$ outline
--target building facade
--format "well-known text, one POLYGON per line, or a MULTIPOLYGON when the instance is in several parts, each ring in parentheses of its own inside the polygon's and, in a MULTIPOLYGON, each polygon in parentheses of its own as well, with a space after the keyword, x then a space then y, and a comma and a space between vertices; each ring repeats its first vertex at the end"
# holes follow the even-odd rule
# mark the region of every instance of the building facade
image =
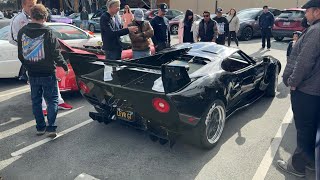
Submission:
POLYGON ((213 13, 215 12, 216 6, 219 7, 223 8, 226 13, 228 11, 232 8, 236 8, 238 11, 243 9, 250 8, 262 7, 265 5, 269 5, 267 6, 282 9, 300 7, 308 1, 309 0, 170 0, 170 8, 177 9, 183 11, 183 12, 187 10, 187 9, 191 9, 196 13, 201 15, 204 10, 208 10, 213 13))

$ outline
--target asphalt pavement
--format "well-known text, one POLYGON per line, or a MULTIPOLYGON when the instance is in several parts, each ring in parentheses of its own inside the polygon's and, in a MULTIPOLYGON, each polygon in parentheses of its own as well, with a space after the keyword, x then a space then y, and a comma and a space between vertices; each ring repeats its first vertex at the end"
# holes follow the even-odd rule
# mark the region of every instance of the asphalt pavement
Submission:
MULTIPOLYGON (((57 179, 61 180, 86 179, 140 179, 179 180, 195 179, 224 180, 248 180, 252 179, 259 180, 296 180, 293 176, 285 174, 276 169, 275 163, 277 159, 288 159, 293 152, 296 144, 295 139, 295 130, 292 119, 289 90, 279 81, 276 98, 263 98, 252 105, 235 113, 227 122, 222 136, 217 146, 210 151, 202 150, 179 141, 171 148, 167 145, 150 142, 148 134, 117 123, 106 125, 91 120, 88 115, 88 111, 93 111, 93 107, 83 99, 79 93, 67 93, 63 94, 65 101, 73 105, 73 110, 60 110, 57 121, 59 135, 56 139, 52 140, 43 136, 36 136, 35 123, 31 108, 30 91, 28 85, 13 79, 0 79, 0 176, 5 180, 14 180, 18 179, 31 180, 57 179)), ((271 51, 259 50, 261 46, 259 38, 246 42, 240 41, 240 49, 252 56, 272 55, 280 60, 284 69, 286 62, 285 53, 288 41, 280 42, 272 42, 271 51)), ((177 37, 173 37, 173 42, 177 43, 177 37)), ((313 179, 312 174, 306 179, 313 179)))

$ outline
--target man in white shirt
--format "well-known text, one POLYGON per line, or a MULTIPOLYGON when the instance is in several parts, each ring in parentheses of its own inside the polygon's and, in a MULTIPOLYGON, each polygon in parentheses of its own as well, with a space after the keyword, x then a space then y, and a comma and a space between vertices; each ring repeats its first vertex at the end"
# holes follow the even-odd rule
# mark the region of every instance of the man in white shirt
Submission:
MULTIPOLYGON (((10 24, 10 33, 8 39, 10 43, 17 46, 17 36, 20 29, 31 21, 30 16, 31 12, 30 11, 33 6, 37 3, 37 0, 23 0, 21 1, 22 7, 22 12, 13 18, 10 24)), ((58 92, 59 98, 58 96, 59 101, 58 105, 59 109, 71 109, 74 108, 70 105, 64 102, 64 101, 61 96, 61 94, 58 87, 58 92)), ((47 115, 47 107, 44 99, 42 99, 42 106, 44 115, 47 115)))

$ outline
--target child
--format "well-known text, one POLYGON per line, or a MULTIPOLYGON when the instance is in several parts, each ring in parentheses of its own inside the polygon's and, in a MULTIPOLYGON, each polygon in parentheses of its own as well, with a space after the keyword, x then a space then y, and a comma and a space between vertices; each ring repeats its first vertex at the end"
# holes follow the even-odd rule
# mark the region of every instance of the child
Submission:
POLYGON ((287 61, 291 53, 292 49, 295 44, 295 43, 299 38, 302 33, 303 32, 297 31, 296 30, 293 34, 293 41, 289 42, 289 44, 287 50, 287 61))

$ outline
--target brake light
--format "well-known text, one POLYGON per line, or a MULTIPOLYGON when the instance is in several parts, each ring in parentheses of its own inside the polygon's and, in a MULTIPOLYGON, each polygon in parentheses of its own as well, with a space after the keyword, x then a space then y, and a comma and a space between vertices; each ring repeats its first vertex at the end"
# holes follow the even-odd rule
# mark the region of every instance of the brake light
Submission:
POLYGON ((170 107, 169 103, 165 100, 161 98, 155 98, 152 100, 152 104, 155 109, 161 113, 168 113, 170 111, 170 107))
POLYGON ((90 92, 90 88, 82 81, 81 80, 78 82, 80 90, 85 94, 88 94, 90 92))

